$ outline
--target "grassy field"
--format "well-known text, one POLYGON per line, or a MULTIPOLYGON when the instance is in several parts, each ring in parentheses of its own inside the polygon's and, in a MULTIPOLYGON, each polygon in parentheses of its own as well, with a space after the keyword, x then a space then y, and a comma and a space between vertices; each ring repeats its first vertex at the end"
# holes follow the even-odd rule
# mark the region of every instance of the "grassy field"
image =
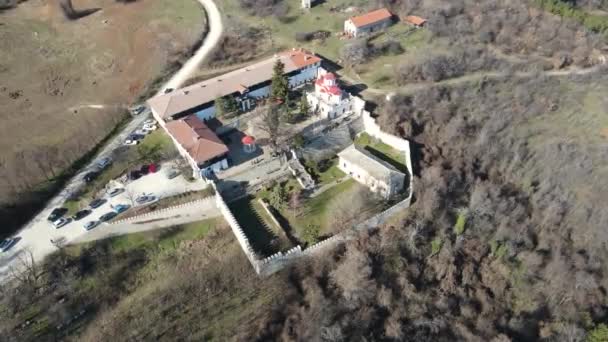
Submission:
POLYGON ((403 152, 399 151, 384 143, 373 138, 366 133, 361 133, 355 140, 355 145, 361 146, 365 148, 377 157, 383 160, 392 165, 403 172, 407 173, 407 168, 405 162, 405 156, 403 152))
POLYGON ((327 225, 332 215, 331 204, 333 201, 342 200, 346 202, 350 200, 342 195, 348 191, 361 186, 355 181, 350 179, 336 185, 328 190, 322 193, 316 197, 304 200, 303 206, 300 210, 300 214, 294 216, 291 210, 281 210, 283 216, 288 222, 297 235, 302 238, 307 235, 311 234, 306 232, 313 227, 318 227, 318 231, 308 243, 313 243, 319 241, 324 236, 328 235, 331 230, 327 225))

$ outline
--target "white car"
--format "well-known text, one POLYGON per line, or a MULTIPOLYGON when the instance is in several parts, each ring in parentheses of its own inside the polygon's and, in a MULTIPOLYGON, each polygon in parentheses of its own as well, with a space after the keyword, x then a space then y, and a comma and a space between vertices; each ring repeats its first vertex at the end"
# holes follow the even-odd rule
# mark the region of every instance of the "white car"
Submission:
POLYGON ((55 228, 58 229, 70 223, 71 221, 71 219, 69 218, 60 218, 52 223, 55 228))
POLYGON ((151 131, 152 130, 140 129, 135 131, 134 130, 133 134, 141 135, 145 135, 144 136, 150 133, 151 131))
POLYGON ((157 129, 159 127, 155 124, 147 124, 142 127, 142 130, 147 131, 153 131, 157 129))
POLYGON ((143 123, 144 127, 146 125, 152 125, 156 124, 156 120, 154 119, 148 119, 144 121, 143 123))
POLYGON ((125 139, 124 145, 129 146, 133 145, 137 145, 139 142, 139 140, 135 140, 127 139, 126 141, 125 139))

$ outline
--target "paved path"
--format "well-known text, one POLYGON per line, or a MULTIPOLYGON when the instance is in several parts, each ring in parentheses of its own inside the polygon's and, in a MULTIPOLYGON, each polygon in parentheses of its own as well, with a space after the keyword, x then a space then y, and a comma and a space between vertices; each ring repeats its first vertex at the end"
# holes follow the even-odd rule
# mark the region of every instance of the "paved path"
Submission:
MULTIPOLYGON (((54 237, 58 237, 59 233, 47 221, 47 217, 53 209, 62 205, 69 195, 83 186, 83 178, 86 173, 95 169, 96 162, 100 159, 109 156, 114 149, 120 146, 129 134, 140 127, 149 116, 149 110, 133 119, 121 132, 110 141, 92 161, 68 182, 64 189, 49 201, 44 209, 40 212, 16 234, 21 240, 8 251, 0 255, 0 281, 5 279, 10 273, 10 267, 20 267, 19 256, 27 251, 31 252, 35 260, 39 261, 56 249, 50 241, 54 237)), ((180 87, 197 69, 200 64, 210 53, 220 40, 223 29, 220 13, 213 0, 199 0, 206 12, 209 29, 201 47, 196 52, 172 78, 159 90, 158 94, 164 93, 165 90, 171 88, 175 89, 180 87)), ((83 234, 85 230, 72 224, 60 229, 62 236, 66 238, 68 242, 83 234)), ((94 212, 106 213, 103 207, 94 212)))
POLYGON ((212 197, 179 207, 159 211, 129 219, 125 222, 118 222, 115 224, 109 224, 105 223, 99 226, 87 234, 81 236, 71 241, 71 243, 79 243, 88 242, 111 237, 175 226, 221 216, 221 214, 217 208, 215 202, 215 197, 212 197))

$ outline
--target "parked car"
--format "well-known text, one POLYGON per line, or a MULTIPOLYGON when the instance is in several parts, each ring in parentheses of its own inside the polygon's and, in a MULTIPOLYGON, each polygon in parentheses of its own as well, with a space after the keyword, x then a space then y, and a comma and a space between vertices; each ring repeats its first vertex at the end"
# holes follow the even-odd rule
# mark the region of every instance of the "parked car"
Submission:
POLYGON ((133 115, 139 115, 145 111, 146 109, 147 108, 143 105, 139 105, 131 109, 132 116, 133 115))
POLYGON ((139 136, 144 136, 152 132, 150 131, 152 130, 139 129, 135 131, 134 130, 133 134, 139 136))
POLYGON ((96 199, 91 202, 90 202, 89 206, 94 209, 98 208, 107 202, 107 200, 105 199, 96 199))
POLYGON ((129 180, 136 180, 140 178, 141 178, 142 174, 141 174, 140 170, 133 170, 129 172, 128 177, 129 180))
POLYGON ((104 157, 106 158, 103 158, 97 162, 97 166, 101 169, 103 170, 104 169, 111 165, 112 161, 113 160, 109 157, 104 157))
POLYGON ((171 88, 168 88, 164 90, 165 95, 166 94, 171 92, 175 89, 171 88))
POLYGON ((150 172, 150 168, 149 165, 142 165, 139 170, 139 171, 142 175, 146 175, 150 172))
POLYGON ((127 146, 137 145, 139 142, 139 140, 134 140, 128 139, 123 143, 126 147, 127 146))
POLYGON ((101 222, 105 222, 110 220, 117 216, 117 213, 113 211, 111 211, 101 216, 99 219, 101 222))
POLYGON ((142 195, 136 198, 135 202, 139 204, 142 204, 152 202, 156 200, 157 199, 156 196, 149 194, 151 195, 142 195))
POLYGON ((47 219, 48 221, 53 222, 64 216, 68 211, 68 209, 59 207, 61 208, 55 208, 50 214, 47 219))
POLYGON ((100 221, 90 221, 83 225, 84 229, 88 231, 94 228, 100 224, 100 221))
POLYGON ((60 218, 52 223, 55 228, 58 229, 70 223, 73 220, 70 218, 60 218))
POLYGON ((93 172, 86 173, 84 177, 84 181, 87 183, 89 183, 93 181, 99 176, 99 172, 91 171, 93 172))
POLYGON ((108 192, 108 194, 110 197, 114 197, 124 192, 126 190, 123 188, 115 188, 108 192))
POLYGON ((158 126, 154 124, 150 124, 148 125, 144 125, 142 128, 142 130, 149 131, 153 131, 157 129, 158 127, 158 126))
POLYGON ((72 219, 75 221, 77 221, 89 215, 92 211, 88 209, 84 209, 77 212, 73 215, 72 214, 72 219))
POLYGON ((157 164, 153 163, 149 164, 148 167, 149 173, 156 173, 158 171, 159 167, 157 164))
POLYGON ((144 125, 156 124, 156 120, 154 119, 148 119, 144 121, 143 124, 144 125))
POLYGON ((122 213, 129 209, 130 207, 130 205, 126 204, 120 204, 115 206, 114 207, 114 211, 118 214, 122 213))
POLYGON ((5 252, 15 245, 19 239, 20 238, 6 238, 8 239, 1 240, 0 243, 0 250, 1 252, 5 252))
POLYGON ((166 173, 166 175, 167 179, 171 179, 175 178, 180 175, 180 171, 175 169, 169 169, 166 173))

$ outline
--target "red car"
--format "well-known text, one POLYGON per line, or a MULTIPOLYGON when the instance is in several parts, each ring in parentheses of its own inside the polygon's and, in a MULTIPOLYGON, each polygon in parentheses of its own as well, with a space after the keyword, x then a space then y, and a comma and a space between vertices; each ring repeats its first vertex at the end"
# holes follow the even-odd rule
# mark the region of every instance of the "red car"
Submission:
POLYGON ((152 163, 153 164, 150 164, 148 169, 150 173, 156 173, 158 169, 158 166, 156 164, 152 163))

